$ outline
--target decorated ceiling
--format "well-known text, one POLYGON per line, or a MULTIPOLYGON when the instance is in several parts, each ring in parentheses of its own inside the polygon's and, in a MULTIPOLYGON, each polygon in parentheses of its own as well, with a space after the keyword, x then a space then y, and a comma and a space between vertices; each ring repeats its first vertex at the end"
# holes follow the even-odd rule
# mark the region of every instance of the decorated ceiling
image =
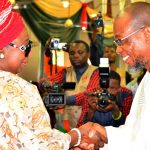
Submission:
MULTIPOLYGON (((104 23, 104 36, 110 38, 108 37, 113 37, 113 19, 117 13, 127 5, 132 2, 136 1, 138 0, 23 0, 16 0, 16 4, 24 6, 26 5, 26 7, 18 7, 24 18, 38 38, 44 45, 45 42, 49 36, 53 36, 61 38, 62 41, 69 42, 78 38, 78 34, 82 29, 83 26, 85 26, 86 31, 83 31, 89 34, 93 33, 92 32, 90 24, 90 21, 93 16, 97 15, 98 11, 102 11, 102 16, 104 23), (67 1, 69 3, 68 7, 64 7, 64 1, 67 1)), ((14 0, 11 0, 11 1, 15 3, 14 0)), ((146 0, 149 2, 150 0, 146 0)))

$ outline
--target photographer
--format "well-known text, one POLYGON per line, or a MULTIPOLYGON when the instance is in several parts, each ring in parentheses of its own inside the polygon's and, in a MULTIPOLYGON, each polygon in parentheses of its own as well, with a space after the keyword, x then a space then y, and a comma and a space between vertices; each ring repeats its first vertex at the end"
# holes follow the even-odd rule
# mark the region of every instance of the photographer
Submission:
POLYGON ((91 25, 93 33, 92 34, 90 37, 91 41, 90 50, 91 55, 90 53, 90 58, 91 64, 95 66, 99 66, 100 61, 99 60, 102 56, 103 58, 103 35, 104 37, 103 33, 104 27, 102 16, 100 11, 97 15, 98 16, 93 17, 91 20, 91 25))
MULTIPOLYGON (((132 92, 126 88, 120 86, 121 79, 119 74, 114 71, 110 71, 109 78, 109 84, 108 93, 112 94, 113 96, 112 98, 107 100, 107 106, 106 104, 101 106, 101 104, 99 107, 100 100, 103 101, 95 95, 91 94, 90 93, 87 100, 89 105, 89 110, 85 116, 84 121, 85 122, 91 121, 94 122, 98 123, 104 126, 113 126, 117 127, 123 124, 124 124, 126 118, 129 113, 132 102, 132 92)), ((99 92, 98 90, 97 92, 99 92)))
POLYGON ((62 109, 58 111, 56 111, 56 119, 57 117, 56 123, 56 127, 63 127, 64 129, 64 124, 68 124, 66 129, 66 126, 65 129, 69 130, 74 127, 83 124, 83 118, 85 114, 87 111, 87 102, 85 103, 87 96, 84 94, 88 91, 91 91, 99 87, 99 70, 94 66, 90 65, 89 66, 87 62, 90 55, 89 48, 88 44, 85 42, 81 40, 77 40, 70 45, 69 52, 69 58, 72 65, 72 66, 66 68, 54 75, 47 78, 44 78, 40 80, 39 85, 40 88, 43 92, 47 90, 47 89, 43 87, 47 84, 48 86, 51 85, 51 86, 56 83, 60 84, 60 85, 66 82, 75 82, 76 84, 75 89, 73 90, 65 90, 65 94, 67 97, 67 104, 70 105, 79 105, 77 106, 66 106, 65 109, 62 109), (81 110, 82 108, 82 112, 81 114, 81 110))

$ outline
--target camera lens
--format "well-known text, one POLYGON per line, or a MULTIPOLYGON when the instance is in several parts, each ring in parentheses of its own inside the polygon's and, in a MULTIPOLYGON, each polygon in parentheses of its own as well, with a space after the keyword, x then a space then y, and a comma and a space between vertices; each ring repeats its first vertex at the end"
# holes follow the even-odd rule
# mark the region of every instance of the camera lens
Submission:
POLYGON ((104 97, 103 95, 100 99, 99 97, 98 104, 98 106, 101 108, 105 108, 108 104, 108 97, 106 96, 104 97))

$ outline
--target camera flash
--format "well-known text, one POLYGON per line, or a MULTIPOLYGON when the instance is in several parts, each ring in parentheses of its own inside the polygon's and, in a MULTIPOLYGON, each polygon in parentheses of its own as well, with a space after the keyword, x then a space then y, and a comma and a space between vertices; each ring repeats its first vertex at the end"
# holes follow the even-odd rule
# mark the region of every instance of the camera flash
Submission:
POLYGON ((107 58, 100 58, 100 63, 99 67, 109 67, 109 59, 107 58))

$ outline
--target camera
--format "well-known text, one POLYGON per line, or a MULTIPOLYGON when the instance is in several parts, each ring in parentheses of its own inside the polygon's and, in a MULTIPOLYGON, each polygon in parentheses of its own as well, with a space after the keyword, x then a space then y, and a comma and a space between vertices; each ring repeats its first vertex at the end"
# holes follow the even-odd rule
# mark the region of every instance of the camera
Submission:
POLYGON ((70 46, 66 43, 60 43, 60 39, 58 38, 52 38, 49 46, 50 50, 62 50, 67 51, 68 50, 68 46, 70 46))
POLYGON ((104 25, 101 13, 102 12, 98 12, 97 17, 96 17, 91 25, 93 28, 97 28, 104 27, 104 25))
POLYGON ((108 58, 100 58, 99 72, 100 80, 100 87, 104 89, 110 88, 109 87, 109 62, 108 58))
POLYGON ((104 108, 108 106, 109 105, 108 100, 112 100, 115 101, 116 99, 115 95, 114 95, 110 93, 105 89, 102 89, 104 90, 100 93, 95 93, 94 96, 96 96, 98 99, 98 105, 100 108, 104 108))
POLYGON ((101 93, 96 93, 96 95, 94 96, 98 97, 98 105, 100 108, 104 108, 107 107, 108 103, 109 105, 108 101, 109 99, 111 100, 115 100, 115 96, 108 92, 107 90, 109 87, 109 62, 108 58, 100 58, 99 72, 100 80, 100 87, 103 89, 101 93))
POLYGON ((48 85, 50 86, 46 86, 48 94, 47 96, 43 98, 43 101, 46 107, 50 108, 54 108, 57 109, 57 106, 65 106, 66 104, 66 97, 64 93, 63 92, 64 90, 73 89, 71 90, 75 89, 75 87, 76 83, 74 82, 67 82, 62 84, 56 83, 55 82, 52 86, 48 85))

